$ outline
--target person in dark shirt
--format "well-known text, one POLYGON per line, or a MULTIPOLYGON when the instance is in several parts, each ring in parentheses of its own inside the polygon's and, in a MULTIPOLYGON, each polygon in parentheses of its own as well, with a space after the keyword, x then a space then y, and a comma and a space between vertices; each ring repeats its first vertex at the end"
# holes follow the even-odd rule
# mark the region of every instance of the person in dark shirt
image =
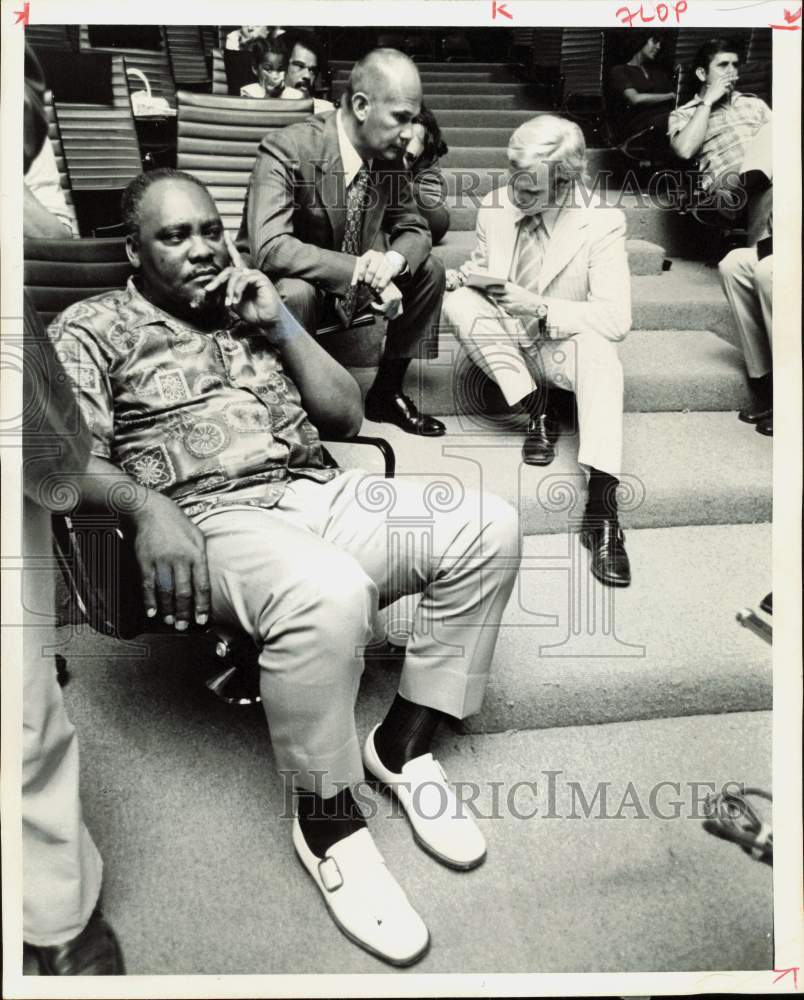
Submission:
POLYGON ((450 215, 445 203, 446 197, 446 183, 439 165, 439 159, 447 154, 448 148, 442 137, 440 128, 433 112, 422 103, 420 111, 413 124, 413 134, 407 144, 403 159, 404 166, 410 173, 414 197, 422 215, 428 223, 434 246, 441 240, 449 229, 450 215))
POLYGON ((626 64, 613 66, 610 75, 610 89, 613 97, 617 131, 622 140, 654 125, 658 136, 666 147, 667 120, 674 103, 674 95, 671 81, 666 71, 657 65, 657 59, 661 50, 662 40, 660 33, 649 33, 639 38, 639 46, 626 64))

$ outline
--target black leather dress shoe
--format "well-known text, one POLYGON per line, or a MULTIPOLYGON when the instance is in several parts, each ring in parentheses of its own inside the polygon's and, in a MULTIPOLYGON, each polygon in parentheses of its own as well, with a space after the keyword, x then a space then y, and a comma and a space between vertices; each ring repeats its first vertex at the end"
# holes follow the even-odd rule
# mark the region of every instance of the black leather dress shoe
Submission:
POLYGON ((617 519, 610 517, 596 517, 586 515, 581 528, 581 542, 591 553, 591 572, 604 585, 616 587, 624 587, 631 584, 630 562, 624 544, 624 535, 617 519))
POLYGON ((773 436, 773 412, 771 409, 765 416, 756 423, 756 429, 758 433, 768 436, 773 436))
POLYGON ((36 946, 24 943, 24 968, 30 969, 36 966, 39 971, 31 973, 46 976, 93 975, 125 975, 122 953, 115 933, 104 919, 100 910, 96 908, 84 929, 75 937, 63 944, 54 946, 36 946))
POLYGON ((522 450, 522 459, 525 464, 541 466, 549 465, 555 457, 554 436, 551 432, 550 423, 545 414, 530 418, 527 433, 522 450))
POLYGON ((738 418, 745 423, 753 424, 757 424, 766 418, 772 415, 772 406, 767 401, 755 404, 738 411, 738 418))
POLYGON ((400 393, 381 398, 369 391, 365 399, 365 416, 372 421, 393 423, 408 433, 432 437, 445 435, 446 426, 434 417, 420 413, 412 400, 407 396, 400 393))

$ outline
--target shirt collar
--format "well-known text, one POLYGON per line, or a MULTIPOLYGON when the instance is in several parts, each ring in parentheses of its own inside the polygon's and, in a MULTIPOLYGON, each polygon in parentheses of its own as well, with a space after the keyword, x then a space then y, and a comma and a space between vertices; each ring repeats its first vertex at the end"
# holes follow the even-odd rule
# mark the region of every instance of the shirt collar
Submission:
MULTIPOLYGON (((174 331, 184 328, 188 328, 180 319, 169 314, 146 299, 136 286, 134 278, 132 275, 127 281, 126 290, 128 297, 128 304, 133 314, 129 321, 131 327, 136 328, 147 325, 157 324, 166 326, 174 331)), ((239 322, 239 317, 230 312, 228 320, 221 325, 220 330, 230 329, 239 322)))
MULTIPOLYGON (((342 112, 339 108, 336 113, 336 123, 339 151, 343 166, 346 188, 350 185, 363 165, 364 161, 351 142, 345 130, 342 117, 342 112)), ((366 165, 371 169, 371 160, 366 165)))
MULTIPOLYGON (((548 238, 551 237, 561 211, 563 206, 558 205, 547 209, 540 214, 539 218, 548 238)), ((517 218, 517 225, 530 217, 525 214, 519 209, 515 207, 515 211, 517 218)))

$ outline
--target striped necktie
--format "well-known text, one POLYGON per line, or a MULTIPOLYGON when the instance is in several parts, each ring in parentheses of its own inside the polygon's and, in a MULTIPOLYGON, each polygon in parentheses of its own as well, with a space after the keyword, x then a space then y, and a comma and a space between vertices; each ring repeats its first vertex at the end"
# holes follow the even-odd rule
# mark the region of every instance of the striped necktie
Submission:
POLYGON ((519 240, 519 249, 513 282, 529 290, 536 290, 542 266, 547 239, 547 234, 540 215, 523 218, 521 225, 519 240))
MULTIPOLYGON (((349 186, 346 201, 346 219, 343 239, 341 248, 342 252, 360 256, 362 252, 362 232, 369 173, 367 166, 363 164, 349 186)), ((347 326, 351 323, 357 301, 359 286, 354 284, 342 299, 341 308, 342 316, 347 326)))

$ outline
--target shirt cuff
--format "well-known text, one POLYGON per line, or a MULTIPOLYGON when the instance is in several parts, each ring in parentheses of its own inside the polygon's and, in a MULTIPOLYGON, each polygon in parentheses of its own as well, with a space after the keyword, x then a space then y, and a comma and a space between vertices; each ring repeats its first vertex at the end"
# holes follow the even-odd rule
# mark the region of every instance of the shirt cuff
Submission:
POLYGON ((396 276, 403 275, 409 271, 408 265, 404 255, 395 250, 392 249, 385 252, 385 256, 393 266, 398 268, 396 276))

